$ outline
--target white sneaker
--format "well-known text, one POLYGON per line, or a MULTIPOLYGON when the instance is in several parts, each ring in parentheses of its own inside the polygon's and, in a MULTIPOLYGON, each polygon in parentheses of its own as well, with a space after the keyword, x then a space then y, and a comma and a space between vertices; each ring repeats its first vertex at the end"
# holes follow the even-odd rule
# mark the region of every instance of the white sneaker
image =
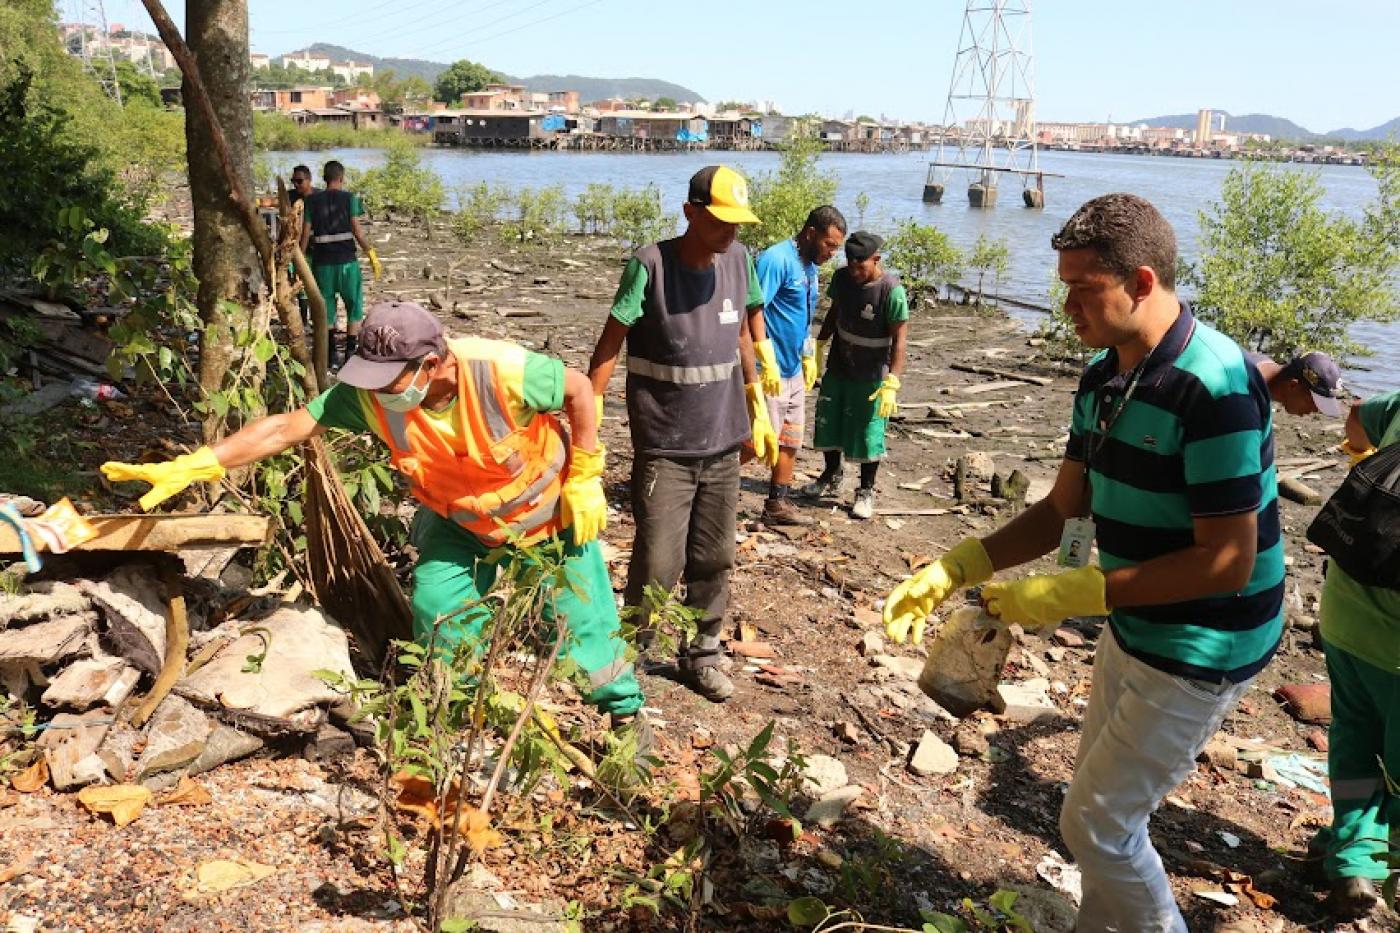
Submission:
POLYGON ((874 511, 874 501, 875 493, 873 488, 858 488, 856 492, 852 512, 852 516, 858 519, 867 520, 873 517, 874 511))

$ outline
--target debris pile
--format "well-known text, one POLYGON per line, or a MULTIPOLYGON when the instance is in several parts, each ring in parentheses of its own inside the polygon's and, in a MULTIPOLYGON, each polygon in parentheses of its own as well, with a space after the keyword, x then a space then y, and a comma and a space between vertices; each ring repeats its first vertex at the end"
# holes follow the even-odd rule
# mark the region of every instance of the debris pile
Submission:
POLYGON ((70 791, 94 784, 137 784, 156 791, 176 785, 182 776, 198 774, 260 750, 266 744, 322 757, 352 749, 352 737, 333 723, 346 724, 352 711, 324 679, 326 672, 354 678, 346 633, 316 610, 286 603, 275 592, 255 595, 174 571, 169 557, 159 560, 137 559, 95 576, 31 583, 20 594, 0 596, 0 716, 4 716, 0 751, 27 756, 57 790, 70 791))

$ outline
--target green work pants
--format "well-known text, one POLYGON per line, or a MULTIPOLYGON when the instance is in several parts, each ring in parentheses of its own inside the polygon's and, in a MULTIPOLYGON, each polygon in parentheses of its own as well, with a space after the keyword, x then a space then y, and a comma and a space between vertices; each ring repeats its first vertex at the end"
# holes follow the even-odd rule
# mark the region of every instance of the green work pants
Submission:
POLYGON ((358 258, 344 263, 319 265, 313 264, 312 269, 315 280, 325 302, 328 327, 333 330, 336 324, 338 295, 345 307, 348 322, 355 323, 362 319, 365 313, 363 301, 362 276, 358 258))
MULTIPOLYGON (((592 685, 586 700, 604 712, 630 716, 640 708, 644 700, 631 663, 627 659, 611 583, 600 545, 595 541, 582 546, 567 544, 565 567, 570 585, 552 593, 545 601, 544 617, 551 621, 561 615, 567 626, 566 644, 560 649, 578 664, 592 685)), ((414 522, 412 538, 420 553, 415 569, 412 603, 415 638, 426 645, 436 625, 440 625, 437 644, 451 647, 464 640, 479 642, 493 611, 479 600, 494 584, 500 565, 485 559, 490 550, 466 530, 426 508, 420 508, 414 522)))
POLYGON ((1372 855, 1386 851, 1392 819, 1396 816, 1397 798, 1388 792, 1381 764, 1393 780, 1400 780, 1400 672, 1385 671, 1330 643, 1324 643, 1331 693, 1332 719, 1329 730, 1329 774, 1334 815, 1333 825, 1319 833, 1312 846, 1328 853, 1323 865, 1328 878, 1364 877, 1379 880, 1387 877, 1387 866, 1372 855))

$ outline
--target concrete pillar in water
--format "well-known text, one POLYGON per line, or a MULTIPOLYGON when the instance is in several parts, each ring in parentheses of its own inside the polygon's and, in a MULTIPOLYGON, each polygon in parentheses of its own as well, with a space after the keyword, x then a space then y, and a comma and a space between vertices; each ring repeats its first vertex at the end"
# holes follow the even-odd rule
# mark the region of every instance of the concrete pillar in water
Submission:
POLYGON ((1035 188, 1025 188, 1023 191, 1023 200, 1026 207, 1036 209, 1043 209, 1044 205, 1044 194, 1043 190, 1035 188))
POLYGON ((968 190, 969 204, 975 208, 990 208, 996 205, 998 188, 978 182, 970 185, 968 190))
POLYGON ((944 185, 936 183, 926 183, 923 190, 922 201, 929 203, 941 203, 944 192, 944 185))

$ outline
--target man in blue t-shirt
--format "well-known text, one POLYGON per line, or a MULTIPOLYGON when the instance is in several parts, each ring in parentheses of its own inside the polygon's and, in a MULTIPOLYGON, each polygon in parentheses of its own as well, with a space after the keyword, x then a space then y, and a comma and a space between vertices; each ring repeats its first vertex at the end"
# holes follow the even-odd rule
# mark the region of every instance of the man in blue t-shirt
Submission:
POLYGON ((762 518, 768 524, 805 524, 805 520, 788 500, 797 451, 801 446, 805 423, 805 394, 816 383, 817 373, 814 346, 809 333, 819 295, 818 267, 826 262, 841 248, 847 231, 845 217, 834 207, 827 205, 812 209, 798 235, 770 246, 759 255, 755 270, 764 295, 764 322, 768 338, 772 341, 781 382, 781 392, 767 398, 770 421, 779 433, 779 459, 771 474, 769 492, 762 518))

